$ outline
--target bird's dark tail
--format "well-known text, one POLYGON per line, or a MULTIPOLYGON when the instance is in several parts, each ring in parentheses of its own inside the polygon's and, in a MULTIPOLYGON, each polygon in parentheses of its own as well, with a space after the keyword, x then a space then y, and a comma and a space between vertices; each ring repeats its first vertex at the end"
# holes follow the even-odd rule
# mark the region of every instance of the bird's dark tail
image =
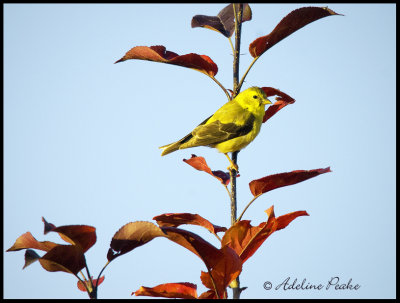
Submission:
POLYGON ((163 156, 173 152, 179 149, 179 146, 182 144, 180 143, 182 142, 179 141, 166 145, 159 147, 159 148, 163 150, 161 154, 161 156, 163 156))

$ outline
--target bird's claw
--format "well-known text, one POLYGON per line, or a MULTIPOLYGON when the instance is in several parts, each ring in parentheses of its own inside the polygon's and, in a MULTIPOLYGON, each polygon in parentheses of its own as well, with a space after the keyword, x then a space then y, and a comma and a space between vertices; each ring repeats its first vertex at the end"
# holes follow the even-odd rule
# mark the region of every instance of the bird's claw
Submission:
POLYGON ((239 172, 238 165, 233 163, 231 163, 231 165, 227 167, 228 170, 231 174, 233 170, 235 170, 237 175, 239 172))

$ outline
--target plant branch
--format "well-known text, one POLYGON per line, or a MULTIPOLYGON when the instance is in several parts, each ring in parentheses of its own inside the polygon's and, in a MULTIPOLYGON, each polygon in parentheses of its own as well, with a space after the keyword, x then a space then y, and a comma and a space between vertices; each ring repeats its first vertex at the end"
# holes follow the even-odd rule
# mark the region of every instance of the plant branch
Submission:
POLYGON ((208 264, 205 263, 206 266, 209 274, 210 276, 211 281, 213 285, 214 290, 217 297, 217 299, 221 299, 220 294, 219 296, 218 290, 216 286, 216 284, 213 278, 211 273, 211 269, 209 268, 208 264))
POLYGON ((76 274, 74 274, 77 279, 83 284, 86 289, 87 292, 90 298, 91 298, 91 293, 87 286, 86 282, 86 278, 85 280, 83 280, 76 274))
POLYGON ((239 92, 247 75, 250 70, 259 57, 255 57, 248 68, 247 69, 243 76, 242 77, 238 85, 238 90, 239 92))
POLYGON ((98 282, 100 278, 102 273, 105 269, 110 263, 110 261, 107 261, 107 262, 103 268, 100 272, 97 279, 95 287, 97 288, 98 286, 98 282))
POLYGON ((230 102, 231 98, 228 92, 224 86, 215 78, 214 77, 207 74, 211 79, 219 85, 224 92, 228 98, 228 102, 229 100, 230 102))
MULTIPOLYGON (((240 88, 238 85, 239 79, 239 68, 241 33, 243 7, 243 3, 237 4, 233 3, 233 8, 235 19, 235 47, 233 55, 233 93, 232 98, 239 94, 240 88)), ((236 186, 236 182, 237 170, 230 170, 231 194, 231 225, 235 225, 237 214, 237 203, 236 186)), ((233 299, 239 299, 241 291, 239 278, 238 276, 235 280, 234 286, 236 286, 232 288, 233 295, 233 299)), ((237 165, 237 157, 239 151, 234 151, 236 152, 232 152, 231 159, 233 163, 237 165)))
POLYGON ((243 4, 241 3, 239 4, 239 8, 237 11, 236 6, 238 4, 233 4, 233 8, 235 17, 235 48, 234 53, 233 74, 233 97, 235 97, 239 92, 238 88, 239 76, 239 66, 240 52, 241 34, 242 20, 243 4))
POLYGON ((234 47, 232 43, 231 37, 228 38, 232 51, 232 54, 234 54, 235 50, 234 51, 234 47))
POLYGON ((256 196, 247 204, 247 205, 244 209, 241 214, 237 220, 238 221, 240 221, 245 212, 248 208, 260 195, 256 196))

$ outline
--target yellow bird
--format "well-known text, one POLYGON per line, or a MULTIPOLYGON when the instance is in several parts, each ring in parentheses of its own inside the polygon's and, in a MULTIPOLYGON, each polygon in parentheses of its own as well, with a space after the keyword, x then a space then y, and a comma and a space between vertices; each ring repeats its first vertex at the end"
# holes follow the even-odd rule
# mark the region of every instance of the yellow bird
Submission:
POLYGON ((160 149, 163 149, 161 156, 166 155, 179 149, 184 149, 199 146, 208 146, 216 149, 220 152, 226 155, 230 163, 229 170, 234 169, 238 171, 237 165, 233 163, 227 153, 241 150, 254 140, 260 131, 261 126, 265 111, 265 105, 273 103, 267 97, 264 91, 258 87, 251 87, 240 93, 232 100, 227 102, 212 115, 200 124, 190 133, 178 141, 167 145, 161 146, 160 149))

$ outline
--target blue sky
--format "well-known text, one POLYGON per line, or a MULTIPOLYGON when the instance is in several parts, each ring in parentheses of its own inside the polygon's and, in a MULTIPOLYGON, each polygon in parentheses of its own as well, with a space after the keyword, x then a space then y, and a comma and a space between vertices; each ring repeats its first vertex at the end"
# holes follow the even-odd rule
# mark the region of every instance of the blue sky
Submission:
MULTIPOLYGON (((106 255, 112 236, 123 225, 132 221, 152 221, 153 216, 173 212, 198 213, 218 226, 230 226, 229 200, 225 189, 213 178, 190 167, 182 161, 194 154, 205 157, 212 170, 224 170, 228 164, 226 158, 212 149, 202 147, 179 151, 161 158, 158 147, 179 139, 226 102, 225 94, 215 83, 201 73, 180 67, 144 61, 129 61, 113 65, 133 46, 163 45, 178 54, 195 53, 209 55, 220 68, 216 78, 227 88, 232 88, 232 57, 228 40, 217 32, 189 26, 195 14, 215 15, 225 6, 220 4, 115 4, 4 4, 4 251, 22 234, 29 230, 37 239, 61 242, 56 235, 43 235, 42 215, 54 225, 85 224, 97 227, 97 243, 85 255, 91 272, 96 277, 106 261, 106 255)), ((268 86, 277 88, 296 99, 296 103, 288 106, 263 125, 259 136, 238 157, 241 176, 238 180, 239 213, 252 198, 248 185, 250 181, 267 175, 295 170, 331 167, 332 172, 289 187, 280 188, 262 196, 249 208, 244 217, 255 225, 268 219, 264 211, 274 204, 276 216, 305 209, 311 216, 298 218, 285 229, 274 233, 244 266, 240 279, 248 289, 242 293, 242 298, 395 298, 395 194, 395 148, 396 72, 395 4, 329 4, 328 8, 345 15, 327 17, 308 25, 274 46, 259 59, 250 72, 243 87, 268 86), (287 279, 325 285, 335 275, 342 282, 362 285, 359 290, 265 290, 262 283, 269 281, 275 286, 287 279)), ((130 294, 141 286, 152 286, 169 282, 191 282, 197 284, 199 294, 207 289, 200 282, 200 271, 206 269, 198 257, 166 239, 155 240, 113 261, 105 272, 105 280, 99 291, 99 298, 132 298, 130 294)), ((4 253, 4 298, 87 298, 86 294, 77 290, 74 276, 63 273, 48 273, 37 262, 23 271, 23 252, 4 253)), ((285 15, 304 4, 251 4, 253 20, 243 24, 241 67, 242 74, 251 62, 247 47, 253 40, 270 32, 285 15)), ((201 227, 183 226, 217 246, 217 240, 201 227)))

